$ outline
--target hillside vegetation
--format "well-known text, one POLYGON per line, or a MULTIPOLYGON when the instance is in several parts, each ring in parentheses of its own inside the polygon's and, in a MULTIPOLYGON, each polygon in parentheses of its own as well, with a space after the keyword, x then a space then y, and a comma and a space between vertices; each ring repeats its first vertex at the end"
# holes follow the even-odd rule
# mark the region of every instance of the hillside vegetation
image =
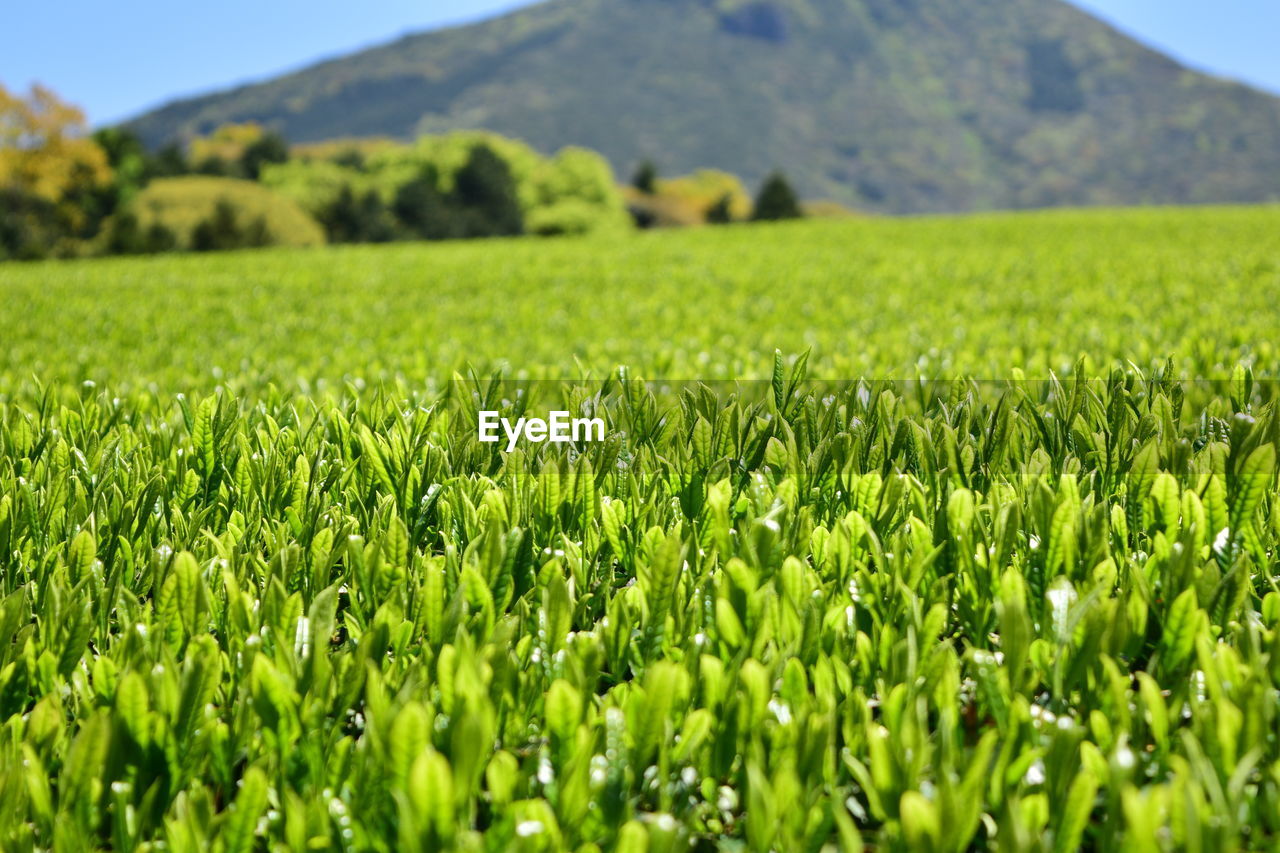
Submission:
POLYGON ((252 182, 227 178, 194 176, 156 180, 139 194, 132 207, 143 230, 159 224, 176 235, 178 247, 191 247, 193 235, 199 226, 214 217, 220 204, 231 206, 245 227, 262 229, 263 245, 303 247, 325 244, 324 229, 297 204, 252 182))
POLYGON ((414 136, 480 127, 525 140, 544 153, 577 144, 604 153, 621 176, 648 157, 669 175, 709 168, 730 171, 754 187, 773 169, 785 169, 806 198, 829 198, 859 209, 908 212, 1074 205, 1266 201, 1280 199, 1280 99, 1190 70, 1058 0, 552 0, 492 21, 408 37, 264 82, 164 106, 130 123, 151 144, 202 135, 227 122, 258 121, 299 142, 350 136, 414 136))
MULTIPOLYGON (((83 112, 38 85, 25 96, 12 95, 0 85, 0 252, 0 262, 104 254, 131 255, 186 251, 221 251, 252 247, 481 238, 527 234, 546 236, 627 231, 634 221, 607 162, 596 152, 569 146, 546 158, 519 141, 482 131, 421 136, 409 145, 379 139, 335 141, 292 149, 285 138, 253 122, 223 125, 202 136, 149 151, 131 130, 111 126, 88 134, 83 112)), ((782 195, 786 204, 739 210, 739 218, 782 219, 800 215, 789 184, 782 195)), ((728 195, 689 209, 686 224, 701 224, 714 206, 717 224, 734 219, 728 195)))

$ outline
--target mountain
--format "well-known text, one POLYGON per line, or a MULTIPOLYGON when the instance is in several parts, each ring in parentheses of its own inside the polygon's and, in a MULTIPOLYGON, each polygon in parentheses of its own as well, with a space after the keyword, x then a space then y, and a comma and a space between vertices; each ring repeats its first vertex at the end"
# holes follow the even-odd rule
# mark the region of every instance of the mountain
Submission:
POLYGON ((625 175, 641 158, 652 158, 666 174, 708 167, 736 172, 752 183, 782 167, 806 198, 826 197, 867 209, 894 213, 1091 204, 1248 202, 1280 199, 1280 100, 1246 86, 1197 73, 1127 37, 1062 0, 551 0, 483 23, 414 35, 261 83, 170 104, 129 123, 150 144, 200 135, 225 122, 259 121, 297 142, 370 135, 404 137, 463 128, 485 128, 523 139, 547 152, 571 143, 598 149, 625 175))

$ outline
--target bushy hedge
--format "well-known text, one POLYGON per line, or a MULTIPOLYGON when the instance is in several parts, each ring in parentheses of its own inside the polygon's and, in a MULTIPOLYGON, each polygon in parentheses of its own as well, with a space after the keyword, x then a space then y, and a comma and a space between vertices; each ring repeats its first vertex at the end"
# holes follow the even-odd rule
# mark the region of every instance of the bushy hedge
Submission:
POLYGON ((230 209, 245 229, 261 220, 266 244, 299 247, 323 245, 327 239, 321 225, 294 201, 282 194, 250 181, 216 177, 191 176, 156 180, 141 192, 127 211, 136 216, 143 232, 155 225, 160 225, 175 234, 177 248, 193 248, 194 237, 202 224, 214 222, 221 203, 230 209))

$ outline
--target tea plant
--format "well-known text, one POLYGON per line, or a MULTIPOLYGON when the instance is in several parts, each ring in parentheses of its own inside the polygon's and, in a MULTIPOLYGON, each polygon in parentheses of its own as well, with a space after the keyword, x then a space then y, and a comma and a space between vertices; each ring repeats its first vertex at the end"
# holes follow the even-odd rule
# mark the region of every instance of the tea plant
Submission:
MULTIPOLYGON (((1062 326, 1045 289, 980 297, 1029 307, 1019 326, 953 348, 949 357, 974 373, 1025 357, 1031 380, 1006 366, 1003 380, 809 380, 807 356, 747 359, 778 321, 784 338, 807 321, 764 311, 747 317, 705 374, 760 372, 762 382, 674 382, 598 365, 615 346, 650 346, 643 369, 695 370, 694 350, 663 340, 661 317, 610 332, 543 296, 543 312, 516 343, 535 373, 577 374, 570 382, 450 371, 434 340, 407 340, 396 328, 446 328, 441 320, 377 301, 421 259, 447 279, 481 257, 475 247, 28 266, 5 272, 7 348, 0 386, 0 848, 7 850, 674 850, 1271 849, 1280 841, 1280 588, 1276 448, 1280 435, 1260 284, 1274 277, 1260 213, 1226 215, 1218 235, 1197 245, 1101 250, 1108 214, 1026 219, 1024 237, 1091 229, 1098 243, 1056 246, 1096 274, 1108 257, 1152 263, 1122 267, 1134 298, 1153 268, 1224 282, 1209 298, 1254 310, 1232 327, 1153 290, 1166 318, 1130 326, 1086 277, 1077 292, 1097 297, 1094 332, 1062 326), (605 442, 503 446, 477 441, 478 410, 510 417, 559 410, 607 421, 605 442), (362 304, 346 289, 358 259, 386 258, 362 304), (575 339, 594 347, 577 363, 540 357, 575 339), (1094 357, 1047 371, 1097 333, 1094 357), (192 290, 168 293, 157 283, 190 275, 192 290), (1140 366, 1119 365, 1129 333, 1140 366), (1218 370, 1223 352, 1255 363, 1218 370), (319 259, 335 259, 330 290, 319 259)), ((631 251, 589 243, 490 247, 473 280, 506 281, 501 259, 532 260, 528 281, 587 293, 599 269, 642 303, 653 297, 636 257, 672 264, 703 235, 680 235, 631 251)), ((962 224, 922 222, 717 231, 701 259, 868 256, 844 241, 869 234, 945 235, 962 224)), ((455 334, 474 340, 481 364, 502 358, 487 322, 516 322, 508 303, 476 304, 460 281, 435 295, 455 334)), ((809 292, 794 282, 797 303, 829 301, 832 316, 814 314, 816 373, 852 364, 837 321, 862 322, 843 290, 809 292)), ((869 356, 886 374, 920 348, 906 302, 869 356)), ((1173 233, 1208 213, 1131 214, 1130 235, 1173 233)), ((953 271, 962 249, 933 244, 919 264, 953 271)), ((1015 220, 972 223, 995 247, 1015 220)), ((971 331, 995 328, 977 305, 955 321, 971 331)), ((780 287, 788 267, 764 265, 756 274, 780 287)), ((692 291, 673 323, 702 303, 712 296, 692 291)), ((393 288, 414 306, 430 302, 403 282, 393 288)), ((901 261, 909 254, 887 241, 876 250, 901 261)))
POLYGON ((269 386, 308 398, 396 384, 401 395, 440 385, 456 370, 505 366, 513 377, 601 378, 621 364, 655 379, 769 379, 773 351, 812 352, 812 373, 823 378, 1007 378, 1015 368, 1034 378, 1068 374, 1082 357, 1093 377, 1130 363, 1150 372, 1172 356, 1186 378, 1229 378, 1237 363, 1251 364, 1259 378, 1280 378, 1274 294, 1280 289, 1280 208, 1276 208, 1063 212, 942 219, 805 222, 570 240, 336 247, 313 251, 276 249, 227 254, 0 265, 0 394, 13 394, 36 378, 56 391, 90 380, 113 393, 208 394, 221 387, 253 399, 269 386))

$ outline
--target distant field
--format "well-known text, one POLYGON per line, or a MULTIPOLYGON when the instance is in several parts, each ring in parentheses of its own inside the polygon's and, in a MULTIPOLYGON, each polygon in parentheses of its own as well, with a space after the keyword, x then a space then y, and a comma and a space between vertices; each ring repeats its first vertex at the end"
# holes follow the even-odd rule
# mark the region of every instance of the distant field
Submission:
POLYGON ((468 364, 484 369, 504 363, 520 374, 580 375, 582 367, 598 376, 622 363, 647 376, 715 378, 768 375, 774 348, 793 354, 813 348, 812 372, 822 377, 1006 376, 1015 366, 1036 377, 1069 370, 1082 355, 1092 371, 1128 362, 1147 368, 1174 356, 1180 373, 1191 376, 1228 375, 1238 361, 1252 361, 1260 375, 1280 375, 1274 307, 1280 288, 1280 208, 1023 214, 965 218, 812 223, 649 234, 606 242, 566 240, 261 251, 214 255, 0 266, 1 394, 37 375, 47 382, 93 380, 123 390, 154 384, 163 392, 209 390, 219 384, 250 392, 270 381, 287 390, 358 379, 371 384, 395 378, 415 386, 468 364))
POLYGON ((1272 850, 1280 841, 1280 492, 1276 481, 1280 209, 1206 209, 820 223, 647 234, 613 242, 537 240, 0 265, 0 850, 625 851, 1272 850), (477 440, 480 410, 513 420, 557 410, 605 421, 604 441, 503 447, 477 440))

